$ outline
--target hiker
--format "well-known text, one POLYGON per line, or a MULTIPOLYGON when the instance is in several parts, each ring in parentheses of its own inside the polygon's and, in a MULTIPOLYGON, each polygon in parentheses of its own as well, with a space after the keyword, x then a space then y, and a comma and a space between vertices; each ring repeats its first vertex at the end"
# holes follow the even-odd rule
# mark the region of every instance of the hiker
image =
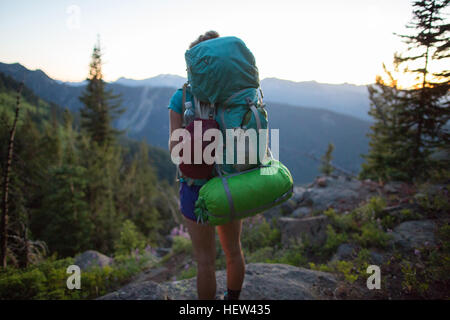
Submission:
MULTIPOLYGON (((215 227, 197 222, 196 217, 194 213, 195 203, 198 197, 201 186, 207 182, 207 179, 189 179, 185 177, 180 177, 180 211, 184 217, 187 228, 192 241, 194 251, 194 255, 197 262, 197 290, 199 299, 215 299, 216 295, 215 260, 216 256, 215 235, 215 227)), ((245 264, 240 239, 242 224, 242 220, 238 219, 217 227, 220 242, 226 257, 227 283, 227 291, 225 292, 224 299, 229 300, 238 300, 244 279, 245 271, 245 264)), ((183 127, 183 118, 182 89, 178 89, 172 97, 169 104, 170 136, 174 130, 183 127)), ((189 49, 190 49, 201 42, 219 37, 218 33, 210 30, 190 44, 189 49)), ((177 142, 169 140, 169 147, 170 153, 177 142)), ((191 106, 196 108, 195 103, 191 106)))

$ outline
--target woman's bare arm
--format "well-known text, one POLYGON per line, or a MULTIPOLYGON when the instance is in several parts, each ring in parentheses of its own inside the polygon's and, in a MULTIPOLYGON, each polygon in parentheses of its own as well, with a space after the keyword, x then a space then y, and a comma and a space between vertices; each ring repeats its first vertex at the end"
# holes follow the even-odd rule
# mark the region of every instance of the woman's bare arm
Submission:
POLYGON ((173 147, 180 141, 171 141, 170 138, 172 134, 173 131, 177 129, 182 127, 182 114, 180 114, 176 112, 171 109, 169 109, 169 129, 170 133, 169 138, 169 144, 168 142, 169 148, 169 152, 171 153, 173 147))

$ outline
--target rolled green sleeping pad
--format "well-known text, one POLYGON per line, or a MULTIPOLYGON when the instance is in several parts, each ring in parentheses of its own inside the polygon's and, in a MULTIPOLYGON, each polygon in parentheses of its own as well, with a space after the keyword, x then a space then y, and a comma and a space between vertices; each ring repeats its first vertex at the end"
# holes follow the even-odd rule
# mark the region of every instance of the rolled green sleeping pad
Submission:
POLYGON ((293 190, 293 179, 288 169, 280 162, 272 158, 270 161, 259 167, 243 172, 214 177, 201 187, 194 211, 198 222, 206 223, 213 226, 225 224, 233 220, 249 217, 266 210, 287 200, 292 196, 293 190))

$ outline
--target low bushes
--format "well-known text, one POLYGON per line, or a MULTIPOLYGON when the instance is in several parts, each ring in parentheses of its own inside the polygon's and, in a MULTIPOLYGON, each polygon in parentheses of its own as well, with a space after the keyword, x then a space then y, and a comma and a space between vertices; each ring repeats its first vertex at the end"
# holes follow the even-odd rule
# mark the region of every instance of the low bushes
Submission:
POLYGON ((100 267, 96 266, 81 272, 81 288, 70 290, 67 287, 67 280, 70 275, 66 272, 67 267, 74 264, 74 258, 58 259, 52 257, 41 263, 36 264, 24 269, 9 268, 5 271, 0 272, 0 300, 29 299, 92 299, 105 294, 119 287, 124 284, 134 275, 154 262, 154 257, 149 253, 145 253, 141 255, 117 256, 111 266, 100 267))

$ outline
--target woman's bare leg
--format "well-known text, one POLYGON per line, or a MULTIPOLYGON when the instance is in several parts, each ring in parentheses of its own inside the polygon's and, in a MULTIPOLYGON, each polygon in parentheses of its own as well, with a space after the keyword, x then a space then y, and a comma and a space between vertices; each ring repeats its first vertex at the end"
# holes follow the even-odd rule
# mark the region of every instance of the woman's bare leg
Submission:
POLYGON ((237 291, 241 290, 245 273, 245 263, 240 241, 240 237, 242 226, 242 220, 236 220, 217 227, 220 240, 223 249, 226 256, 227 274, 227 285, 228 289, 237 291))
POLYGON ((195 256, 197 263, 197 286, 198 298, 202 300, 207 299, 215 299, 216 293, 215 262, 216 255, 215 238, 215 228, 212 226, 203 225, 189 219, 185 218, 186 223, 192 242, 195 256))

